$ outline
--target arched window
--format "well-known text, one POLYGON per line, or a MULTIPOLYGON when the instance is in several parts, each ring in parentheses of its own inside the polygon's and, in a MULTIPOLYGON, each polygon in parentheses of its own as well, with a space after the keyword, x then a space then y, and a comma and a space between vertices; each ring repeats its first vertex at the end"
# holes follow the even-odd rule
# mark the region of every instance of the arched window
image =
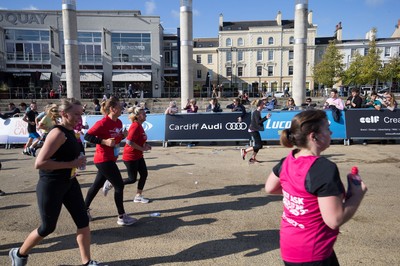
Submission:
POLYGON ((274 43, 274 38, 273 37, 269 37, 268 42, 269 45, 273 45, 274 43))
POLYGON ((244 44, 243 38, 239 38, 237 42, 238 47, 239 46, 243 46, 244 44))
POLYGON ((227 38, 226 41, 226 46, 232 46, 232 42, 231 38, 227 38))
POLYGON ((257 45, 262 45, 263 44, 263 40, 262 37, 258 37, 257 40, 257 45))
POLYGON ((294 44, 294 38, 292 35, 289 39, 289 44, 294 44))

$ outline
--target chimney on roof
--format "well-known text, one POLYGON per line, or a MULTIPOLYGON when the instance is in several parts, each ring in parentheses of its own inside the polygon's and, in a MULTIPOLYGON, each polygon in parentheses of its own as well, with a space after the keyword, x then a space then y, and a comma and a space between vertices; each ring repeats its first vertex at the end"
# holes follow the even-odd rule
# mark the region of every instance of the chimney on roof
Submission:
POLYGON ((337 41, 342 41, 342 25, 340 21, 336 26, 335 35, 333 36, 335 36, 337 41))
POLYGON ((308 14, 308 24, 311 25, 313 24, 312 20, 313 22, 313 11, 311 10, 308 14))
POLYGON ((373 41, 376 37, 376 31, 375 29, 371 29, 370 31, 366 33, 366 39, 370 40, 368 41, 373 41))
POLYGON ((223 27, 223 15, 224 14, 220 13, 219 18, 219 30, 221 31, 223 27))
POLYGON ((277 25, 281 26, 282 24, 282 16, 281 11, 278 11, 276 18, 277 25))

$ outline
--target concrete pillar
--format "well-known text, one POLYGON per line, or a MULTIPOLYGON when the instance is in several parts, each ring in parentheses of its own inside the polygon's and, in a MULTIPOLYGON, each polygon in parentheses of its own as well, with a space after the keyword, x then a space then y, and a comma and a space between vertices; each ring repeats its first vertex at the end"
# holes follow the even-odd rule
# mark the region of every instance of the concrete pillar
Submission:
POLYGON ((296 105, 300 106, 305 100, 306 92, 305 84, 306 82, 306 71, 307 49, 307 39, 308 17, 308 0, 295 0, 295 15, 294 38, 294 62, 293 85, 292 92, 296 105))
POLYGON ((78 53, 78 40, 77 27, 76 4, 76 0, 62 0, 62 10, 64 41, 65 58, 66 74, 66 80, 67 98, 81 99, 80 86, 79 58, 78 53))
POLYGON ((193 67, 192 63, 193 59, 193 25, 192 0, 180 0, 180 32, 181 38, 180 42, 181 56, 180 63, 181 61, 181 108, 185 107, 188 99, 193 98, 193 67))

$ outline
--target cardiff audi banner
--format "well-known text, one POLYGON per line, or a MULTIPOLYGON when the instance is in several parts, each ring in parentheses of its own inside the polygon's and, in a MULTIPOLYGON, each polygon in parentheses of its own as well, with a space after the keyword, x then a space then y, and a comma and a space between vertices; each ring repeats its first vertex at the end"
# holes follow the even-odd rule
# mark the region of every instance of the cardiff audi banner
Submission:
POLYGON ((396 109, 393 111, 386 109, 381 109, 380 111, 373 109, 350 109, 345 112, 346 120, 346 132, 347 138, 360 139, 381 139, 400 138, 400 109, 396 109))
POLYGON ((240 123, 237 118, 241 115, 241 113, 231 112, 229 113, 210 113, 184 114, 166 115, 165 128, 165 138, 167 141, 200 140, 247 140, 251 138, 248 132, 248 127, 250 123, 250 115, 248 112, 240 123))

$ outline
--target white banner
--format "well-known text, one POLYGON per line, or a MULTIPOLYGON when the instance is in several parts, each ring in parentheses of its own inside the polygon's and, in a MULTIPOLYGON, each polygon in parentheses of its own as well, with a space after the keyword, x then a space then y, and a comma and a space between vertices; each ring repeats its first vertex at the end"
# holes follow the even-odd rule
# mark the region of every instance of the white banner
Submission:
POLYGON ((27 127, 27 123, 21 119, 23 118, 21 117, 12 117, 14 118, 5 119, 7 120, 0 119, 0 144, 19 144, 17 143, 25 144, 27 141, 29 135, 28 132, 27 127))

